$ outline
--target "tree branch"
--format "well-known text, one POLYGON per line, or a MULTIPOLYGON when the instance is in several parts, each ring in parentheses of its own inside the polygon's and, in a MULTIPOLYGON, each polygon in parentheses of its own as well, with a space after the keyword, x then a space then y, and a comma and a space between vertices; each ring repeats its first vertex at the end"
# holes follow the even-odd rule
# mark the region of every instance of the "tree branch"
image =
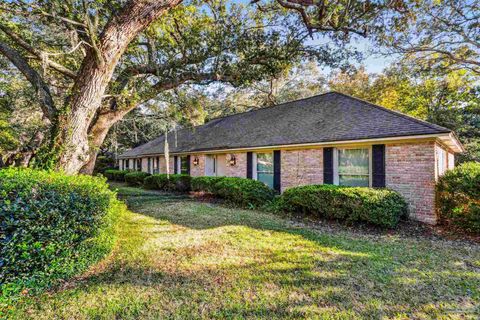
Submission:
POLYGON ((8 28, 1 24, 0 25, 0 29, 12 39, 16 43, 25 50, 36 57, 36 58, 40 60, 48 66, 66 76, 70 78, 75 79, 77 75, 72 71, 60 64, 55 62, 48 59, 48 54, 37 49, 31 46, 17 34, 12 31, 8 28))
POLYGON ((16 66, 19 71, 23 74, 32 85, 35 89, 43 112, 46 117, 51 121, 54 121, 57 113, 51 93, 49 88, 40 75, 29 65, 27 61, 20 53, 9 46, 5 43, 0 41, 0 53, 4 55, 10 62, 16 66))

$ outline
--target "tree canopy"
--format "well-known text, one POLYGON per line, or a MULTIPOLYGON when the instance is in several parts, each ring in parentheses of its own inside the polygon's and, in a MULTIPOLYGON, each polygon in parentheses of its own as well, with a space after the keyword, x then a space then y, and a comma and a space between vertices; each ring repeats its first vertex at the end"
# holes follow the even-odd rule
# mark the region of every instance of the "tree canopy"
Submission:
POLYGON ((370 25, 378 25, 381 14, 387 10, 402 11, 402 2, 375 1, 365 6, 362 1, 337 0, 327 3, 308 1, 254 1, 250 4, 219 0, 208 1, 150 0, 124 1, 46 0, 36 1, 13 0, 0 6, 0 52, 30 84, 44 116, 44 121, 51 129, 34 158, 36 165, 59 168, 71 173, 92 171, 96 155, 110 128, 132 110, 155 98, 161 93, 187 83, 202 85, 217 82, 240 86, 278 75, 303 59, 313 59, 321 63, 334 67, 348 57, 348 52, 340 44, 352 34, 364 35, 370 25), (315 31, 331 35, 336 45, 308 45, 306 41, 315 31))
POLYGON ((61 169, 71 173, 91 173, 99 150, 109 150, 120 143, 113 132, 139 132, 127 130, 128 126, 143 126, 144 136, 127 134, 121 145, 131 147, 160 132, 174 127, 173 123, 185 125, 199 124, 212 117, 280 103, 334 89, 455 129, 471 144, 477 137, 479 31, 480 9, 475 1, 432 0, 368 1, 254 0, 249 3, 226 0, 201 1, 197 0, 127 0, 92 1, 86 0, 14 0, 0 4, 0 66, 3 72, 0 83, 0 148, 4 160, 11 163, 61 169), (350 39, 365 36, 376 43, 378 53, 396 55, 401 63, 373 76, 362 69, 352 73, 348 68, 360 57, 349 47, 350 39), (323 67, 333 70, 329 77, 323 72, 323 67), (310 41, 318 34, 322 35, 322 41, 310 41))
POLYGON ((480 3, 475 0, 409 0, 404 3, 409 9, 408 15, 393 13, 386 21, 386 25, 377 32, 378 39, 383 51, 390 54, 397 54, 408 59, 415 59, 416 63, 425 70, 436 68, 453 70, 466 69, 480 75, 480 3))

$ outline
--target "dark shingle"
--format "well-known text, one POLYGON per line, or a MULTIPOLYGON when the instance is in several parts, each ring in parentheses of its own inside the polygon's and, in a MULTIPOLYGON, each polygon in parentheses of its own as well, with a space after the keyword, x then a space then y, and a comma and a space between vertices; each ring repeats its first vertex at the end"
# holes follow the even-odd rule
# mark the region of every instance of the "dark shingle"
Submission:
MULTIPOLYGON (((243 148, 338 141, 445 133, 452 132, 449 129, 423 121, 364 101, 341 93, 331 92, 324 94, 275 106, 237 114, 212 120, 204 125, 189 129, 178 130, 176 140, 173 132, 169 133, 169 146, 172 153, 238 148, 243 148)), ((163 135, 150 142, 128 151, 121 155, 122 158, 151 154, 163 154, 164 140, 163 135)))

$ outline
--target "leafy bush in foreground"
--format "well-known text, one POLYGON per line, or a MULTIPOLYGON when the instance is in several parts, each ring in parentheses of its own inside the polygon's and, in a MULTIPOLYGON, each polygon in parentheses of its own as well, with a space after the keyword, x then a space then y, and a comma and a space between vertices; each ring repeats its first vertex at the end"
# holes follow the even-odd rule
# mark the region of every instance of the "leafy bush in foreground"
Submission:
POLYGON ((84 269, 102 257, 110 251, 114 242, 114 228, 118 215, 124 208, 102 178, 87 176, 67 176, 60 173, 11 168, 0 170, 0 279, 3 297, 13 295, 23 288, 40 288, 49 284, 55 279, 68 277, 84 269))
POLYGON ((480 233, 480 163, 472 162, 466 163, 446 172, 439 180, 437 184, 437 207, 439 218, 442 223, 452 223, 472 232, 480 233))
POLYGON ((396 192, 386 189, 376 189, 360 187, 344 187, 329 185, 311 185, 307 186, 295 187, 285 191, 280 198, 282 210, 289 212, 300 212, 317 216, 342 220, 350 222, 358 221, 362 221, 378 225, 384 227, 395 227, 401 218, 407 216, 407 205, 404 199, 396 192))
POLYGON ((145 178, 144 183, 144 187, 147 189, 153 189, 165 191, 183 192, 187 192, 191 190, 191 179, 192 179, 189 175, 181 174, 171 174, 167 176, 166 174, 155 174, 145 178))
POLYGON ((150 176, 150 174, 145 172, 137 171, 133 171, 135 172, 130 172, 124 175, 125 182, 126 182, 131 186, 142 186, 146 177, 150 176))
POLYGON ((215 196, 225 200, 230 203, 244 207, 259 207, 264 205, 273 199, 275 192, 263 183, 255 180, 235 177, 196 177, 192 179, 192 190, 197 191, 201 191, 213 194, 215 196))

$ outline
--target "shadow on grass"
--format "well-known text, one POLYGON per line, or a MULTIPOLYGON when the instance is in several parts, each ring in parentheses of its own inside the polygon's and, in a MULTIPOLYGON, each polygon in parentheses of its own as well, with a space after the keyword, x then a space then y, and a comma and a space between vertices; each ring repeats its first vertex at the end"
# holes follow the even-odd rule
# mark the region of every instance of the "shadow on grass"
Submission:
MULTIPOLYGON (((90 277, 87 282, 100 286, 106 284, 154 287, 179 306, 176 311, 197 314, 202 307, 210 317, 289 317, 322 316, 377 318, 395 316, 436 318, 442 315, 475 318, 479 316, 480 286, 480 254, 478 248, 461 247, 451 243, 434 243, 420 239, 403 239, 383 237, 372 239, 350 236, 348 232, 331 234, 289 226, 284 219, 260 212, 227 208, 209 204, 199 204, 185 196, 146 192, 126 195, 121 189, 120 195, 126 198, 131 209, 156 220, 152 227, 174 225, 182 227, 178 241, 185 245, 172 248, 157 248, 160 257, 139 256, 132 261, 119 259, 112 262, 105 270, 90 277), (216 232, 214 241, 209 238, 208 232, 216 232), (150 260, 145 266, 138 262, 143 259, 150 260)), ((150 237, 173 234, 172 231, 161 229, 144 234, 146 243, 150 237)))

